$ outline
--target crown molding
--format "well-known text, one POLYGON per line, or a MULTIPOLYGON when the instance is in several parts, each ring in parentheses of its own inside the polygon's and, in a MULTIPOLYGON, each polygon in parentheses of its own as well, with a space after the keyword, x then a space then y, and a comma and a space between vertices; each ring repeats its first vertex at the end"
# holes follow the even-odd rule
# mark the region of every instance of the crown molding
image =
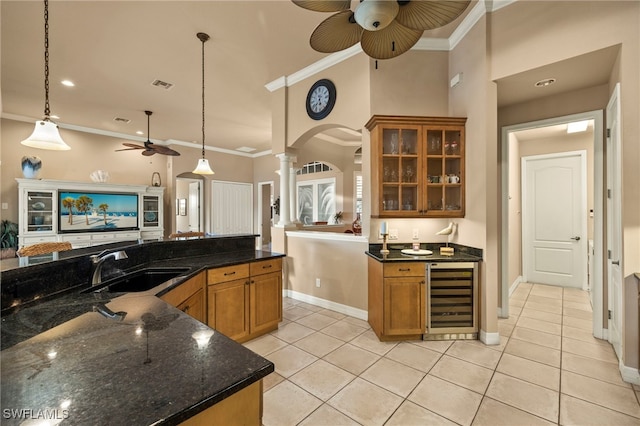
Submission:
POLYGON ((461 23, 454 31, 448 40, 449 40, 450 50, 453 50, 457 45, 468 33, 473 27, 487 12, 485 5, 485 1, 478 1, 476 5, 465 18, 461 23))

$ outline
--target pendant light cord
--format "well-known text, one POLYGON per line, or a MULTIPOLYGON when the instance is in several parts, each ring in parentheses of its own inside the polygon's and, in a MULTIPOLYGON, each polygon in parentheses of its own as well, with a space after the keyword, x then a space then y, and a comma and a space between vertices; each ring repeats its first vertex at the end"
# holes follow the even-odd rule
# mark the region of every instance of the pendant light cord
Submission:
POLYGON ((204 60, 205 62, 204 49, 204 45, 208 38, 204 38, 204 35, 201 39, 202 43, 202 158, 205 159, 205 67, 204 60))
POLYGON ((48 36, 49 32, 48 13, 48 0, 44 0, 44 23, 45 21, 44 29, 45 35, 44 44, 45 50, 44 54, 45 64, 45 80, 44 84, 45 88, 45 102, 44 117, 45 121, 49 121, 50 115, 49 92, 49 40, 48 36))

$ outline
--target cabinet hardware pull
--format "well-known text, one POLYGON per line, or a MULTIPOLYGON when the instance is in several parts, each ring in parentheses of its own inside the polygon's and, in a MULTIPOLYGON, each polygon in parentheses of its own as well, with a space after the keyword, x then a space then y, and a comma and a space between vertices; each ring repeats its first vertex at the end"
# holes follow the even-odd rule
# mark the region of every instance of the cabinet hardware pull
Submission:
POLYGON ((263 265, 262 268, 265 269, 271 268, 273 265, 269 264, 270 265, 263 265))
POLYGON ((410 268, 399 268, 398 270, 401 272, 407 272, 411 270, 410 268))
POLYGON ((189 306, 185 306, 183 310, 183 312, 187 313, 189 309, 189 306))
POLYGON ((232 272, 230 272, 224 273, 224 276, 228 276, 236 274, 236 272, 234 271, 232 272))

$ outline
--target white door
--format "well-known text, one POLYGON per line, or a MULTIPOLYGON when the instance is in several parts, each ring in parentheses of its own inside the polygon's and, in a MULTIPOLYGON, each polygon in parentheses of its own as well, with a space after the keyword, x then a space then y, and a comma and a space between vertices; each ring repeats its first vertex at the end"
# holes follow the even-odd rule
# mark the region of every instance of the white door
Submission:
POLYGON ((201 189, 201 182, 196 181, 189 183, 189 198, 188 205, 189 231, 200 232, 202 229, 202 219, 200 211, 201 189))
POLYGON ((561 153, 526 157, 522 158, 522 193, 523 245, 524 249, 523 258, 525 277, 528 282, 581 288, 586 286, 587 261, 586 202, 586 151, 561 153))
POLYGON ((607 273, 608 279, 609 321, 608 325, 609 339, 620 360, 622 356, 622 344, 621 339, 622 331, 622 267, 620 263, 622 259, 621 196, 620 190, 621 186, 620 117, 619 100, 619 83, 615 89, 607 107, 606 117, 608 134, 607 141, 607 179, 606 183, 607 191, 607 273))
POLYGON ((229 182, 214 181, 212 184, 212 228, 214 234, 242 234, 253 233, 253 184, 229 182))

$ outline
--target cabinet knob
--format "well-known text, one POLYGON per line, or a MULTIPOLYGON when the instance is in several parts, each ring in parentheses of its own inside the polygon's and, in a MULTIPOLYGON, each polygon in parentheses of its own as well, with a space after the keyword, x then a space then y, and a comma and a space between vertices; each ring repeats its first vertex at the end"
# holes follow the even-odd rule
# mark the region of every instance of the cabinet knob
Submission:
POLYGON ((190 307, 188 305, 184 307, 182 311, 186 313, 188 313, 190 307))
POLYGON ((248 279, 245 283, 245 285, 249 285, 250 283, 250 282, 248 279))

